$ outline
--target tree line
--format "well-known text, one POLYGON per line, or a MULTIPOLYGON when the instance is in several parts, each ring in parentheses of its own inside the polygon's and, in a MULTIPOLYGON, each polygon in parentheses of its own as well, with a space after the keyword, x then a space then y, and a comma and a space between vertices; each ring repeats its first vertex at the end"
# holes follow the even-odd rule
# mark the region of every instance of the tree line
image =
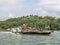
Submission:
POLYGON ((11 18, 4 21, 0 21, 0 30, 5 30, 9 28, 14 28, 15 27, 22 26, 23 24, 27 24, 25 25, 29 26, 33 28, 46 30, 60 30, 60 18, 59 18, 48 16, 42 17, 44 16, 31 15, 27 16, 24 16, 16 18, 11 18))

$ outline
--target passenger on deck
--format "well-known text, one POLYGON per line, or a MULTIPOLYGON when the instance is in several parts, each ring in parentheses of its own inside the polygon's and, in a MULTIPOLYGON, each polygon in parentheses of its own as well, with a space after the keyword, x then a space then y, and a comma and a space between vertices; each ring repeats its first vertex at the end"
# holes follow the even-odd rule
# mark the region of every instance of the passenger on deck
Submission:
POLYGON ((23 30, 27 30, 28 29, 27 25, 23 24, 23 30))

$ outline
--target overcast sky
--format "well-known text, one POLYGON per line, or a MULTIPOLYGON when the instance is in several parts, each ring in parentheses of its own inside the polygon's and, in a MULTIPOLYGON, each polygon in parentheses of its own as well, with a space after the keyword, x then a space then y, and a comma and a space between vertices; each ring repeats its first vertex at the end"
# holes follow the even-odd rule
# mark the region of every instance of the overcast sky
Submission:
POLYGON ((53 16, 60 17, 60 0, 0 0, 0 18, 3 19, 13 17, 11 18, 15 17, 26 16, 24 15, 35 14, 41 16, 42 15, 43 16, 50 15, 48 16, 53 16))

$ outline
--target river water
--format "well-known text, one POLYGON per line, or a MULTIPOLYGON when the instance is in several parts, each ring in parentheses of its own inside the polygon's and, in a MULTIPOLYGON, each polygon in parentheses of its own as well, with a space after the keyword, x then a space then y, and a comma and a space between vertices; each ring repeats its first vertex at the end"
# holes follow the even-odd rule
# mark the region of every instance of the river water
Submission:
POLYGON ((55 31, 53 32, 49 35, 27 35, 17 34, 9 32, 0 32, 0 45, 60 45, 60 31, 55 31))

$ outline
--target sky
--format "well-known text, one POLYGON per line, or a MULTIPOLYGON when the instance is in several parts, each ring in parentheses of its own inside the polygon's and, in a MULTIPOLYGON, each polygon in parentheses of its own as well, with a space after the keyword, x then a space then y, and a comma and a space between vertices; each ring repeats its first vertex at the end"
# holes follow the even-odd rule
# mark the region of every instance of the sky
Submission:
POLYGON ((55 17, 53 16, 60 17, 60 0, 0 0, 0 20, 6 19, 9 18, 19 17, 28 15, 33 14, 33 15, 46 16, 51 16, 55 17))

